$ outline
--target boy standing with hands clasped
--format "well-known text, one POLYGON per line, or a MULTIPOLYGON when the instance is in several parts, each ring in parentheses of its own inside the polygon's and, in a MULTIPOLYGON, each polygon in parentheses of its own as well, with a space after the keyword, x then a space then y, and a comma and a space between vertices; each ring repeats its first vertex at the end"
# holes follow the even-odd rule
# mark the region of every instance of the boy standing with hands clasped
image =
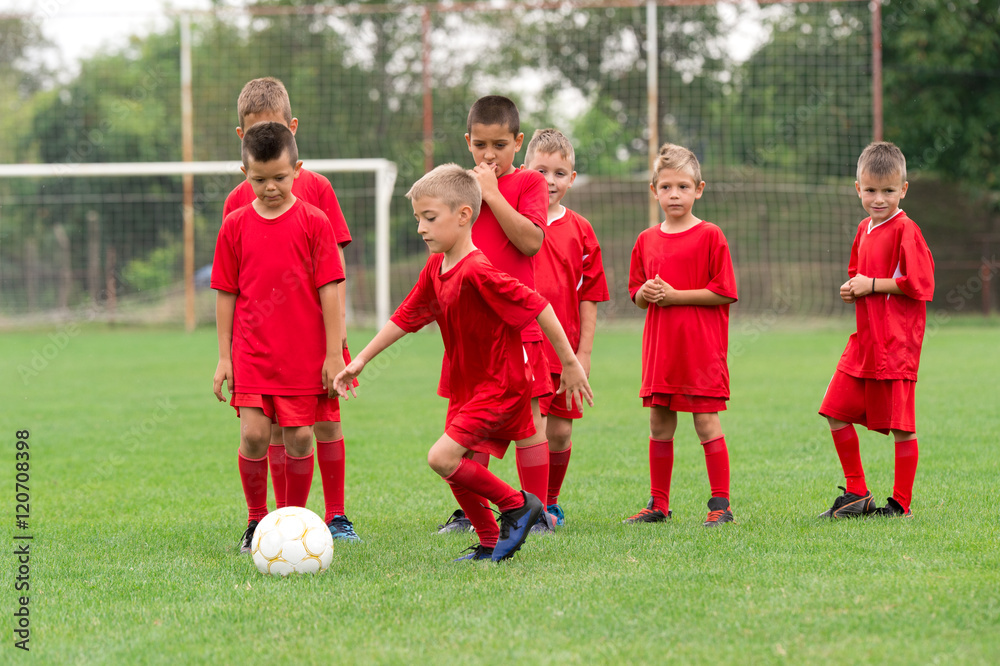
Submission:
MULTIPOLYGON (((575 180, 575 152, 568 138, 556 129, 538 129, 527 146, 525 168, 540 172, 547 182, 549 200, 545 242, 535 258, 535 279, 538 292, 550 302, 580 362, 589 376, 597 315, 597 303, 610 300, 601 255, 601 249, 591 224, 577 213, 564 207, 561 202, 575 180)), ((549 455, 548 493, 546 510, 556 518, 556 524, 562 526, 566 518, 558 499, 571 455, 573 420, 582 418, 582 410, 566 408, 560 396, 550 394, 539 399, 541 413, 544 418, 549 455)), ((561 365, 555 351, 547 341, 543 342, 554 386, 560 383, 561 365)), ((533 530, 543 528, 540 523, 533 530)))
POLYGON ((858 160, 856 190, 869 217, 860 223, 852 246, 848 268, 849 280, 840 287, 841 300, 855 306, 857 330, 851 335, 818 412, 827 418, 846 480, 843 493, 821 517, 840 518, 872 514, 910 517, 912 492, 918 460, 918 447, 915 423, 915 388, 926 319, 926 302, 933 299, 935 262, 918 226, 898 207, 907 190, 905 156, 892 142, 875 142, 866 147, 858 160), (892 433, 895 443, 894 491, 884 507, 876 507, 866 484, 855 423, 885 434, 892 433))
POLYGON ((472 229, 481 205, 481 193, 475 176, 455 164, 438 166, 415 183, 408 193, 418 223, 417 230, 432 253, 410 293, 380 332, 334 380, 335 389, 346 399, 349 383, 360 374, 368 362, 407 333, 414 332, 433 321, 439 325, 444 343, 449 397, 444 433, 429 449, 428 463, 450 486, 481 541, 459 560, 507 560, 519 549, 543 510, 542 502, 530 492, 515 490, 474 459, 475 454, 503 457, 512 439, 518 445, 535 435, 520 331, 530 322, 537 321, 556 350, 564 368, 559 392, 567 401, 593 403, 593 393, 551 306, 539 294, 492 265, 472 241, 472 229), (501 511, 499 528, 487 503, 496 504, 501 511))
MULTIPOLYGON (((315 423, 316 455, 324 492, 325 520, 334 538, 349 541, 361 541, 345 513, 345 477, 346 457, 339 405, 335 398, 331 418, 315 423)), ((292 116, 289 96, 282 82, 274 77, 262 77, 246 82, 237 100, 238 122, 236 133, 242 141, 246 129, 259 122, 277 122, 287 127, 295 136, 299 120, 292 116)), ((333 230, 341 263, 346 267, 344 248, 353 241, 336 195, 328 179, 305 168, 301 168, 291 188, 296 197, 319 208, 326 215, 333 230)), ((268 449, 268 460, 277 509, 286 505, 286 457, 281 428, 276 423, 272 428, 271 440, 268 449)), ((245 180, 228 195, 224 205, 224 216, 256 199, 250 182, 245 180)), ((345 364, 350 360, 346 337, 346 280, 337 284, 341 307, 339 331, 345 364)), ((242 546, 249 550, 250 533, 242 546)))
POLYGON ((320 210, 294 196, 291 187, 301 168, 293 135, 282 123, 268 122, 249 127, 242 140, 243 169, 257 199, 227 216, 220 230, 214 256, 211 286, 218 291, 216 309, 219 361, 214 377, 214 392, 219 401, 224 401, 222 384, 227 383, 240 423, 239 469, 248 510, 248 522, 242 545, 247 548, 257 523, 267 514, 267 456, 273 422, 281 427, 286 454, 287 506, 306 506, 313 472, 313 425, 318 421, 331 421, 337 408, 332 379, 345 367, 340 342, 340 301, 336 286, 345 278, 330 223, 320 210))
POLYGON ((705 527, 731 522, 729 454, 717 412, 725 410, 730 393, 727 361, 729 304, 737 300, 736 282, 728 245, 720 227, 692 215, 693 202, 701 197, 705 186, 697 158, 689 149, 665 143, 656 161, 650 188, 666 215, 664 222, 640 233, 631 255, 629 293, 637 307, 647 310, 643 338, 641 392, 643 405, 650 408, 650 432, 649 449, 651 496, 647 507, 624 521, 631 524, 663 522, 671 517, 669 496, 674 457, 674 435, 679 411, 693 413, 695 430, 703 447, 711 491, 705 527))

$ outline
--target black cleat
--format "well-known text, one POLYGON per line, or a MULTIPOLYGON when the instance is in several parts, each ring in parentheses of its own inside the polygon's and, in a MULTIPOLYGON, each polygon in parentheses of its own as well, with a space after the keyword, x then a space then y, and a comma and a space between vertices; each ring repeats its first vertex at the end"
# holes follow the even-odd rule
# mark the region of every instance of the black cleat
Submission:
POLYGON ((437 534, 443 534, 456 532, 475 531, 471 522, 466 516, 462 509, 456 509, 445 523, 438 525, 437 534))
POLYGON ((873 513, 878 516, 912 518, 912 513, 910 509, 904 510, 902 506, 897 500, 892 497, 889 497, 885 506, 875 509, 873 513))
POLYGON ((240 553, 250 553, 252 549, 252 541, 254 533, 259 521, 252 520, 248 522, 246 530, 243 535, 240 542, 240 553))
POLYGON ((722 497, 712 497, 708 502, 709 512, 703 526, 708 527, 715 527, 721 524, 733 522, 734 518, 731 510, 729 500, 722 497))
POLYGON ((623 523, 627 524, 650 523, 664 522, 672 517, 672 509, 665 514, 661 511, 653 509, 654 503, 654 499, 651 497, 646 507, 636 514, 624 520, 623 523))
POLYGON ((835 499, 833 506, 828 510, 819 515, 820 518, 842 518, 855 517, 873 514, 876 510, 873 497, 869 491, 866 495, 862 496, 847 492, 846 488, 842 486, 837 486, 845 492, 835 499))
POLYGON ((472 551, 467 554, 453 560, 455 562, 485 560, 491 560, 495 548, 485 547, 480 544, 477 544, 466 549, 461 552, 472 551))
POLYGON ((532 494, 522 490, 521 493, 524 499, 524 506, 501 513, 499 519, 500 533, 498 541, 491 558, 495 563, 511 558, 520 548, 528 536, 531 528, 537 521, 544 508, 542 501, 532 494))

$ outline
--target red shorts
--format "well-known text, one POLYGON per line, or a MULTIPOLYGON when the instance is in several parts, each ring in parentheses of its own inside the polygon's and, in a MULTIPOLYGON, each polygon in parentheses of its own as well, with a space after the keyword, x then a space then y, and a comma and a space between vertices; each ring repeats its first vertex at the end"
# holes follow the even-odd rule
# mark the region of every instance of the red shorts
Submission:
POLYGON ((555 387, 551 386, 550 375, 550 367, 543 348, 543 343, 539 341, 523 342, 527 365, 530 373, 529 377, 531 384, 531 398, 539 398, 555 392, 555 387))
POLYGON ((844 422, 862 425, 871 430, 886 434, 893 430, 915 432, 915 381, 902 379, 888 380, 864 379, 851 376, 837 369, 825 393, 819 412, 822 416, 831 417, 844 422))
POLYGON ((235 407, 239 417, 240 407, 259 407, 270 420, 282 427, 311 426, 318 422, 331 421, 340 422, 339 402, 337 398, 329 398, 326 394, 295 396, 275 396, 256 394, 235 393, 232 398, 230 404, 235 407))
POLYGON ((487 408, 482 409, 470 404, 463 405, 449 404, 444 433, 466 448, 474 451, 487 453, 497 458, 503 458, 511 441, 516 441, 528 438, 535 434, 535 430, 529 398, 524 394, 514 407, 504 410, 501 414, 487 408))
POLYGON ((578 404, 574 402, 571 409, 566 409, 566 393, 557 395, 554 391, 557 390, 560 384, 561 375, 557 373, 551 373, 551 381, 554 388, 552 393, 539 398, 539 404, 542 416, 554 416, 566 419, 581 419, 583 415, 582 410, 578 404))
POLYGON ((654 393, 642 398, 644 407, 663 407, 676 412, 701 413, 711 413, 725 411, 727 407, 727 398, 679 394, 654 393))

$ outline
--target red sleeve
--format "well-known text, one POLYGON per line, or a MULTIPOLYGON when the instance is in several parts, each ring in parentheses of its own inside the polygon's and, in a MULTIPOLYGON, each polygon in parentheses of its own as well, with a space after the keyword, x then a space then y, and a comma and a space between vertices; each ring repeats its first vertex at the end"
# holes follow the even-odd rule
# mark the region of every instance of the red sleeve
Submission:
POLYGON ((631 253, 628 290, 629 290, 630 299, 634 302, 636 293, 641 286, 647 281, 643 259, 643 249, 644 239, 643 232, 639 235, 631 253))
POLYGON ((336 241, 341 247, 345 247, 352 242, 352 238, 347 223, 334 190, 328 179, 320 174, 316 174, 317 182, 317 200, 314 204, 326 214, 333 228, 336 241))
POLYGON ((318 288, 332 282, 342 282, 345 278, 344 270, 339 254, 336 250, 337 246, 333 230, 326 217, 314 208, 314 214, 310 214, 310 218, 312 230, 310 247, 314 280, 314 286, 318 288))
POLYGON ((848 271, 848 277, 852 278, 856 276, 858 272, 859 256, 859 247, 862 236, 866 231, 870 218, 865 220, 860 224, 851 248, 848 271))
POLYGON ((582 282, 578 291, 580 301, 604 302, 610 300, 610 297, 603 265, 601 250, 592 226, 585 219, 580 218, 583 235, 584 248, 582 282))
POLYGON ((735 275, 727 240, 720 228, 714 227, 715 234, 712 243, 710 261, 710 270, 711 278, 706 288, 721 296, 737 299, 737 287, 735 275))
POLYGON ((529 170, 523 170, 526 175, 516 209, 521 214, 538 226, 544 231, 548 216, 548 186, 544 176, 537 171, 529 170))
POLYGON ((896 278, 896 283, 906 296, 919 301, 932 301, 935 284, 934 279, 934 262, 930 251, 917 225, 909 224, 905 229, 901 241, 899 261, 899 271, 902 275, 896 278))
POLYGON ((430 276, 440 265, 441 254, 432 254, 418 276, 417 282, 389 320, 408 333, 413 333, 435 320, 435 314, 440 308, 434 308, 434 291, 430 276))
POLYGON ((489 270, 475 271, 478 292, 487 304, 503 321, 516 329, 520 330, 536 319, 548 304, 547 300, 539 294, 508 274, 489 266, 489 270))
POLYGON ((224 203, 223 216, 224 220, 229 214, 247 204, 252 202, 253 196, 249 200, 246 195, 245 188, 247 181, 243 180, 233 189, 227 197, 224 203))
POLYGON ((211 281, 211 288, 239 295, 239 260, 236 249, 233 231, 236 225, 235 218, 231 216, 227 216, 223 223, 218 235, 213 259, 211 281))

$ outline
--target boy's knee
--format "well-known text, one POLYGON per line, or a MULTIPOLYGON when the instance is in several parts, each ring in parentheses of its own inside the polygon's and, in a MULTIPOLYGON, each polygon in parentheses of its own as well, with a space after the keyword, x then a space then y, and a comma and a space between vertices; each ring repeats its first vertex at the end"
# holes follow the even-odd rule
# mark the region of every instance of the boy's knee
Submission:
POLYGON ((449 476, 457 470, 462 458, 455 458, 437 447, 432 447, 428 453, 427 460, 430 467, 443 478, 449 476))
POLYGON ((312 427, 306 426, 302 427, 283 428, 283 439, 286 450, 289 454, 295 457, 302 457, 308 455, 312 447, 313 436, 312 427))
POLYGON ((718 438, 722 435, 721 423, 717 413, 696 413, 694 416, 694 426, 700 440, 703 442, 718 438))

